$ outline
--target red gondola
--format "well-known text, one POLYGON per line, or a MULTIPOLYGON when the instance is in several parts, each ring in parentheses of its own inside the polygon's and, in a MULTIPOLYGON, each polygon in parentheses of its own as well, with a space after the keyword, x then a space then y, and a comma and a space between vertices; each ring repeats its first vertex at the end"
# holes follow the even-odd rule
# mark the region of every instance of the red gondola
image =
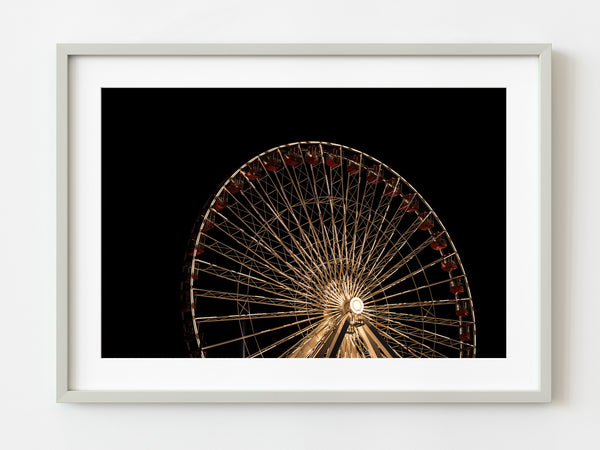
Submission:
POLYGON ((361 165, 360 156, 358 155, 352 155, 349 159, 349 161, 347 165, 347 172, 351 175, 357 174, 358 173, 363 169, 361 165))
POLYGON ((459 317, 463 318, 469 316, 470 313, 467 302, 458 302, 456 306, 456 315, 459 317))
POLYGON ((258 161, 254 161, 248 166, 243 170, 243 172, 247 179, 251 181, 255 180, 261 177, 262 175, 262 170, 258 161))
POLYGON ((192 248, 188 251, 188 255, 193 257, 195 251, 195 255, 198 256, 205 252, 205 247, 201 245, 200 246, 193 248, 192 248))
POLYGON ((462 341, 469 341, 471 340, 471 336, 469 327, 468 325, 464 325, 460 328, 459 339, 462 341))
POLYGON ((392 197, 396 197, 402 195, 402 186, 400 181, 396 178, 391 178, 386 182, 386 186, 384 190, 384 195, 392 197))
POLYGON ((430 246, 433 250, 440 251, 446 248, 447 247, 447 243, 445 239, 441 236, 441 232, 437 232, 435 233, 434 234, 435 239, 430 245, 430 246))
POLYGON ((235 194, 239 192, 243 189, 244 185, 243 177, 239 176, 234 177, 231 182, 228 184, 227 189, 231 194, 235 194))
POLYGON ((341 149, 337 148, 333 148, 329 150, 328 150, 326 154, 326 165, 332 168, 335 168, 341 165, 341 149))
POLYGON ((419 200, 415 193, 411 193, 404 196, 402 209, 406 212, 409 213, 418 212, 419 210, 419 200))
POLYGON ((267 155, 263 161, 262 160, 264 166, 267 171, 271 171, 272 172, 276 171, 282 167, 282 163, 281 159, 277 153, 273 152, 271 154, 267 155))
POLYGON ((456 262, 453 258, 447 258, 441 262, 441 269, 446 272, 450 272, 457 269, 458 266, 456 262))
POLYGON ((206 232, 214 228, 215 224, 215 216, 214 212, 211 211, 208 216, 206 220, 202 229, 202 232, 206 232))
POLYGON ((428 211, 424 211, 419 214, 419 217, 424 218, 422 222, 421 222, 419 226, 419 230, 425 231, 429 230, 434 227, 434 220, 433 215, 427 212, 428 211))
POLYGON ((190 352, 193 357, 197 357, 197 358, 206 356, 206 352, 200 349, 195 349, 190 352))
POLYGON ((383 181, 382 171, 380 165, 375 164, 368 169, 368 173, 366 179, 367 183, 372 184, 376 184, 382 181, 383 181))
POLYGON ((296 166, 297 165, 301 162, 301 155, 300 150, 296 147, 292 147, 294 148, 290 148, 284 156, 284 162, 288 165, 292 167, 296 166))
POLYGON ((307 150, 306 152, 305 159, 306 163, 310 164, 311 165, 317 165, 321 161, 322 153, 321 147, 318 145, 310 145, 307 150))
POLYGON ((220 211, 226 208, 228 204, 227 197, 226 195, 222 195, 216 199, 214 204, 213 207, 215 210, 220 211))
POLYGON ((450 281, 450 285, 449 289, 452 294, 461 294, 465 292, 465 288, 461 280, 457 279, 458 280, 454 280, 450 281))

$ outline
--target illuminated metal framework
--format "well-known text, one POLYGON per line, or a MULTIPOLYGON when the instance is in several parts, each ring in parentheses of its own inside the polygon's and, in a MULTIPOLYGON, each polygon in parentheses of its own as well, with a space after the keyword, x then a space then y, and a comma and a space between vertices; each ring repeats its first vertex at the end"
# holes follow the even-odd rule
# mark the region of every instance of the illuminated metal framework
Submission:
POLYGON ((444 226, 422 196, 401 176, 378 160, 352 148, 326 142, 300 142, 273 148, 251 159, 225 181, 195 223, 185 261, 182 288, 183 317, 187 344, 192 357, 419 357, 474 357, 476 345, 473 305, 468 282, 458 253, 444 226))

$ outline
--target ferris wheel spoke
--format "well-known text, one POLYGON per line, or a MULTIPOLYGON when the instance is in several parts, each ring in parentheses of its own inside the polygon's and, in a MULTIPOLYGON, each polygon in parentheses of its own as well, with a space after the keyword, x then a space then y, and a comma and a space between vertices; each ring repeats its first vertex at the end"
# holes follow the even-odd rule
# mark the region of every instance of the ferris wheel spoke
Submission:
MULTIPOLYGON (((454 350, 458 350, 457 346, 451 343, 447 343, 441 342, 430 336, 425 336, 420 329, 411 330, 401 327, 401 324, 396 324, 395 328, 390 327, 389 330, 392 335, 404 337, 415 345, 419 346, 421 348, 425 348, 434 354, 438 357, 444 357, 442 353, 434 349, 431 345, 435 346, 439 345, 454 350), (426 342, 431 344, 427 346, 426 342)), ((410 348, 414 350, 414 346, 410 348)))
MULTIPOLYGON (((362 155, 358 155, 358 161, 356 164, 359 169, 357 173, 347 175, 347 189, 345 197, 345 206, 346 216, 345 225, 346 223, 345 233, 348 237, 346 247, 347 261, 352 261, 354 257, 354 250, 356 243, 356 230, 359 217, 360 191, 362 176, 362 155)), ((350 263, 346 266, 349 274, 353 269, 350 263)), ((347 170, 351 161, 346 158, 345 163, 347 170)))
MULTIPOLYGON (((289 358, 297 351, 298 351, 300 344, 302 343, 306 336, 304 336, 282 353, 279 356, 279 358, 289 358)), ((315 326, 316 327, 320 326, 320 322, 316 322, 318 323, 310 324, 315 326)), ((310 329, 313 331, 308 330, 310 331, 309 335, 314 332, 314 329, 310 329)))
MULTIPOLYGON (((372 183, 368 178, 363 182, 362 195, 360 195, 360 179, 362 175, 362 170, 351 178, 359 179, 354 190, 357 194, 353 202, 349 203, 349 209, 354 210, 354 221, 351 233, 352 237, 352 243, 349 251, 350 257, 347 269, 353 273, 352 277, 356 288, 360 280, 364 265, 363 260, 365 252, 365 248, 370 238, 374 217, 381 216, 381 207, 383 196, 379 196, 377 207, 374 207, 374 202, 376 197, 377 189, 376 183, 372 183)), ((361 154, 360 166, 364 167, 364 162, 361 154)))
POLYGON ((312 288, 300 280, 303 278, 309 280, 305 275, 299 272, 288 264, 285 265, 301 278, 295 278, 291 276, 274 262, 256 253, 253 249, 238 242, 237 243, 242 246, 246 253, 244 253, 227 245, 211 236, 206 236, 211 242, 205 241, 204 246, 209 249, 214 251, 219 254, 234 262, 249 268, 248 266, 255 266, 251 269, 259 268, 264 277, 280 285, 286 283, 285 279, 306 289, 312 288), (249 253, 256 257, 247 256, 249 253), (269 273, 269 277, 265 272, 265 269, 269 273))
MULTIPOLYGON (((298 213, 293 215, 294 220, 301 231, 308 237, 308 233, 310 233, 315 243, 319 242, 318 236, 314 231, 314 227, 312 223, 311 215, 306 204, 308 198, 313 198, 308 189, 299 182, 297 173, 298 169, 290 168, 286 165, 284 171, 275 172, 271 175, 279 181, 277 186, 279 194, 287 207, 291 209, 293 213, 298 213), (302 227, 300 218, 302 217, 303 212, 307 223, 309 231, 308 232, 302 227), (286 179, 285 185, 288 189, 284 189, 284 183, 278 178, 281 174, 281 180, 286 179), (293 205, 301 206, 301 208, 293 207, 293 205), (305 194, 301 194, 304 190, 305 194)), ((297 167, 303 167, 303 162, 297 167)), ((323 254, 319 253, 320 257, 323 254)))
MULTIPOLYGON (((404 350, 405 352, 409 350, 405 343, 399 341, 388 334, 384 330, 379 324, 374 324, 375 327, 383 338, 385 338, 392 349, 396 357, 403 358, 405 357, 401 350, 398 348, 391 347, 390 343, 396 344, 404 350)), ((369 355, 368 351, 365 347, 365 355, 369 355)))
MULTIPOLYGON (((324 215, 320 208, 320 204, 319 200, 321 196, 317 191, 317 183, 316 179, 314 166, 311 165, 310 173, 311 173, 313 180, 312 185, 314 193, 314 198, 317 199, 316 204, 317 213, 319 218, 320 227, 324 237, 323 241, 327 243, 327 247, 325 257, 329 260, 327 261, 331 260, 331 255, 335 255, 335 247, 333 241, 333 237, 330 237, 328 230, 324 222, 324 215)), ((337 265, 333 265, 335 266, 329 270, 332 270, 335 277, 339 277, 340 275, 337 265)), ((327 178, 325 174, 325 181, 327 178)))
MULTIPOLYGON (((425 315, 429 316, 432 312, 436 312, 434 307, 430 307, 426 309, 424 308, 421 309, 421 315, 425 315)), ((424 279, 425 284, 427 285, 431 284, 427 273, 424 269, 421 273, 424 279)), ((433 299, 434 295, 430 286, 424 291, 429 293, 429 299, 433 299)), ((423 264, 422 264, 418 255, 416 255, 415 259, 420 268, 423 268, 423 264)), ((422 301, 421 294, 422 296, 422 291, 416 291, 416 296, 417 294, 418 301, 422 301)), ((416 288, 417 284, 413 277, 413 284, 416 288)), ((412 252, 412 248, 409 243, 409 248, 412 252)), ((450 277, 452 276, 449 272, 448 275, 450 277)), ((435 327, 434 325, 434 331, 437 331, 435 327)))
MULTIPOLYGON (((391 194, 386 209, 379 222, 379 226, 375 235, 372 240, 371 247, 368 253, 368 257, 361 269, 360 275, 362 276, 367 268, 372 267, 376 267, 384 252, 398 228, 406 214, 406 208, 402 208, 402 203, 398 206, 382 231, 383 226, 392 204, 393 198, 391 194), (370 258, 374 255, 377 255, 372 263, 370 258)), ((408 240, 412 235, 429 215, 429 212, 425 217, 417 218, 402 235, 400 239, 408 240)))
MULTIPOLYGON (((330 261, 333 248, 329 233, 323 221, 323 214, 320 206, 322 195, 317 190, 317 177, 315 174, 315 169, 313 165, 310 165, 310 169, 306 176, 306 184, 311 186, 310 190, 306 192, 306 196, 302 200, 304 206, 313 205, 319 220, 318 220, 322 236, 318 239, 319 231, 315 229, 317 236, 317 240, 326 245, 323 248, 324 259, 328 262, 330 261), (312 197, 316 201, 310 202, 306 199, 312 197)), ((313 215, 311 210, 309 214, 313 215)))
MULTIPOLYGON (((341 177, 342 180, 346 179, 346 185, 344 192, 342 208, 343 228, 343 233, 342 237, 344 258, 345 261, 348 261, 350 257, 349 251, 348 232, 349 234, 348 225, 348 220, 350 219, 349 208, 349 199, 350 187, 353 183, 352 182, 357 178, 349 175, 345 179, 343 175, 341 177)), ((347 168, 348 159, 342 157, 342 162, 341 169, 347 168)), ((347 278, 349 269, 348 264, 347 263, 345 266, 345 275, 347 278)))
MULTIPOLYGON (((426 217, 420 217, 418 215, 400 235, 392 246, 386 249, 387 246, 383 246, 373 265, 377 269, 384 269, 398 252, 403 248, 419 229, 420 225, 425 221, 426 217)), ((428 234, 427 240, 429 240, 428 244, 432 242, 433 238, 428 234)), ((393 235, 389 235, 388 241, 390 241, 393 235)))
MULTIPOLYGON (((329 201, 329 210, 332 233, 334 237, 335 243, 335 247, 332 253, 335 255, 337 252, 336 258, 340 261, 343 257, 343 255, 340 243, 340 237, 339 232, 337 228, 336 217, 336 208, 333 204, 337 203, 337 198, 333 192, 333 184, 334 176, 332 167, 329 167, 331 181, 326 175, 325 180, 327 193, 327 197, 329 201)), ((340 277, 342 274, 342 267, 337 268, 338 274, 340 277)))
MULTIPOLYGON (((283 263, 302 277, 302 273, 295 269, 285 257, 287 255, 300 267, 305 267, 307 263, 307 259, 300 259, 297 254, 284 243, 280 236, 269 227, 269 221, 262 221, 261 229, 265 229, 274 240, 273 242, 266 241, 264 236, 252 229, 247 227, 243 228, 236 224, 224 215, 220 214, 220 216, 223 220, 222 229, 228 235, 237 240, 237 236, 243 236, 245 243, 237 242, 245 248, 249 248, 253 244, 257 244, 262 248, 266 250, 268 254, 283 262, 283 263), (285 251, 278 251, 281 249, 285 251)), ((243 219, 234 212, 232 212, 241 223, 245 223, 243 219)))
MULTIPOLYGON (((327 258, 327 250, 321 246, 322 240, 320 239, 313 223, 313 216, 309 211, 306 199, 309 194, 302 194, 302 191, 307 191, 300 183, 297 170, 290 169, 286 166, 285 168, 292 182, 291 184, 301 205, 307 221, 309 230, 312 236, 312 242, 314 242, 315 247, 318 251, 319 259, 322 267, 328 269, 329 276, 331 276, 332 272, 329 258, 327 258)), ((308 175, 305 176, 308 184, 308 175)), ((298 225, 300 228, 300 224, 298 221, 298 225)))
POLYGON ((437 357, 444 357, 444 355, 434 350, 430 347, 408 335, 402 333, 397 330, 390 328, 386 328, 386 332, 381 325, 378 329, 381 334, 388 339, 401 347, 406 352, 410 354, 410 356, 417 358, 428 358, 437 354, 437 357), (392 335, 395 335, 405 341, 400 341, 392 335))
POLYGON ((268 297, 259 295, 235 293, 230 292, 210 290, 197 288, 193 288, 193 293, 196 298, 206 298, 242 303, 246 303, 287 308, 299 308, 303 311, 317 311, 314 307, 313 303, 302 299, 296 299, 281 297, 268 297))
POLYGON ((423 342, 416 339, 408 334, 397 329, 389 328, 390 334, 383 332, 388 337, 396 342, 398 342, 391 334, 404 338, 407 342, 405 344, 401 344, 413 357, 422 358, 429 358, 433 357, 440 358, 447 358, 447 356, 431 347, 423 342))
MULTIPOLYGON (((384 265, 374 276, 374 281, 370 283, 369 287, 372 287, 375 283, 379 284, 383 282, 389 278, 396 273, 399 269, 403 267, 417 255, 431 244, 435 239, 434 235, 430 235, 424 242, 414 249, 400 260, 395 263, 381 276, 381 272, 385 269, 384 265)), ((404 241, 402 246, 406 245, 407 241, 404 241)))
POLYGON ((391 319, 390 321, 400 328, 398 332, 404 333, 417 338, 434 343, 437 345, 442 345, 456 350, 460 350, 461 346, 465 344, 463 341, 451 338, 440 333, 436 333, 425 329, 415 327, 402 322, 391 319))
MULTIPOLYGON (((260 218, 261 226, 254 228, 249 228, 247 224, 237 213, 233 212, 233 207, 232 212, 241 223, 244 224, 244 228, 235 225, 227 218, 225 228, 229 226, 239 229, 242 234, 250 236, 253 235, 257 242, 261 243, 261 247, 276 255, 277 258, 283 261, 287 261, 286 256, 290 257, 299 267, 303 267, 308 264, 308 260, 304 258, 300 259, 305 255, 302 251, 295 251, 285 244, 277 232, 272 227, 269 220, 264 219, 257 210, 255 212, 260 218), (265 229, 266 234, 259 232, 265 229), (267 240, 269 236, 273 241, 267 240), (285 251, 278 251, 282 249, 285 251)), ((246 217, 254 215, 246 209, 246 217)), ((227 234, 233 234, 230 230, 227 234)))
POLYGON ((401 224, 406 212, 400 208, 397 208, 393 215, 389 220, 384 230, 381 234, 382 237, 374 241, 373 248, 369 251, 370 255, 376 255, 372 261, 364 264, 360 269, 359 276, 362 276, 370 270, 372 272, 381 265, 380 261, 383 259, 384 261, 391 255, 395 254, 396 248, 401 248, 403 242, 410 235, 412 235, 419 225, 416 221, 411 224, 408 229, 402 232, 392 245, 388 247, 401 224))
POLYGON ((267 313, 254 313, 218 316, 196 317, 195 320, 197 324, 231 321, 266 319, 275 319, 285 317, 310 316, 319 315, 320 313, 316 310, 295 311, 291 311, 267 313))
POLYGON ((403 291, 398 293, 388 294, 383 298, 374 298, 364 303, 369 304, 376 303, 381 301, 399 297, 407 294, 415 292, 435 286, 448 283, 450 281, 459 279, 464 278, 464 275, 458 275, 450 278, 439 281, 417 286, 417 287, 403 291))
POLYGON ((296 321, 283 325, 245 335, 235 338, 213 344, 204 346, 203 349, 206 350, 217 347, 240 341, 269 333, 290 327, 301 323, 305 323, 313 319, 307 318, 302 320, 296 321))
MULTIPOLYGON (((367 240, 365 234, 365 242, 363 248, 366 246, 369 249, 366 253, 367 257, 362 265, 361 274, 364 272, 364 268, 368 267, 372 256, 376 253, 377 249, 377 245, 379 237, 389 211, 392 201, 392 197, 390 196, 384 212, 378 214, 374 214, 375 218, 380 217, 379 224, 376 228, 375 234, 367 240), (367 241, 369 243, 367 246, 367 241)), ((372 221, 375 222, 375 219, 372 221)))
MULTIPOLYGON (((315 257, 324 265, 324 253, 320 247, 318 237, 315 233, 311 218, 307 211, 304 198, 298 192, 296 184, 292 175, 294 170, 285 165, 285 170, 288 176, 289 184, 297 194, 298 201, 302 206, 306 216, 305 218, 308 223, 309 232, 313 236, 311 238, 302 225, 302 223, 297 214, 298 209, 293 207, 293 202, 290 200, 289 195, 283 187, 283 183, 278 178, 277 172, 273 172, 270 176, 277 180, 276 187, 278 195, 282 200, 285 207, 293 220, 305 243, 306 246, 298 245, 300 251, 305 251, 305 247, 309 249, 313 252, 314 256, 309 256, 309 261, 313 261, 311 265, 316 268, 314 261, 315 257)), ((294 234, 290 233, 290 237, 294 239, 294 234)), ((280 151, 280 156, 283 157, 280 151)))
POLYGON ((269 221, 268 218, 276 218, 276 217, 255 190, 250 184, 250 188, 243 189, 242 191, 230 196, 231 201, 224 213, 231 213, 239 223, 245 228, 267 238, 280 238, 287 231, 276 221, 269 221))
POLYGON ((360 340, 366 351, 371 358, 388 357, 400 357, 400 355, 386 342, 376 328, 371 327, 370 321, 364 321, 363 325, 356 328, 357 339, 360 340))
POLYGON ((206 274, 212 275, 221 279, 228 280, 251 288, 255 288, 275 295, 295 300, 295 298, 300 297, 310 301, 311 297, 306 293, 298 291, 292 288, 287 287, 283 289, 278 286, 274 286, 272 283, 257 277, 239 272, 211 263, 201 260, 195 260, 200 264, 196 266, 195 270, 206 274))
POLYGON ((259 259, 249 258, 242 253, 234 249, 211 237, 211 242, 206 241, 204 245, 207 248, 237 264, 238 264, 252 271, 259 272, 265 280, 282 289, 301 294, 303 292, 292 288, 286 283, 286 280, 291 281, 292 286, 297 285, 304 288, 305 292, 310 290, 310 286, 306 285, 295 278, 291 277, 281 270, 263 262, 259 259), (265 272, 266 268, 269 273, 265 272))
POLYGON ((339 342, 338 338, 343 336, 348 325, 348 314, 335 314, 330 317, 320 320, 315 328, 311 332, 307 334, 291 348, 285 354, 286 357, 300 358, 319 357, 330 357, 333 350, 334 341, 339 342), (329 342, 330 346, 326 346, 329 342))
MULTIPOLYGON (((370 201, 366 211, 367 215, 364 226, 361 232, 363 236, 361 245, 358 254, 357 267, 362 267, 367 264, 363 264, 363 256, 365 256, 365 248, 367 247, 367 243, 371 237, 371 233, 373 229, 373 226, 377 216, 381 215, 382 201, 385 200, 386 202, 391 201, 391 197, 387 197, 382 194, 378 196, 379 199, 375 208, 374 206, 377 190, 377 185, 372 185, 370 185, 370 201)), ((387 208, 385 208, 386 212, 387 208)))
MULTIPOLYGON (((434 300, 426 301, 411 302, 395 303, 388 304, 390 303, 376 304, 369 307, 378 312, 382 311, 386 311, 389 309, 418 308, 425 308, 433 306, 446 306, 451 305, 455 306, 458 302, 462 302, 469 301, 471 298, 463 298, 457 299, 453 298, 451 299, 434 300)), ((382 302, 385 299, 379 299, 373 303, 382 302)))
MULTIPOLYGON (((418 229, 421 222, 417 217, 411 224, 395 241, 392 246, 386 249, 387 245, 382 247, 379 254, 370 265, 370 267, 363 267, 361 273, 361 274, 372 280, 379 280, 379 276, 384 269, 388 266, 399 253, 418 229)), ((430 242, 422 247, 425 248, 434 239, 429 236, 430 242)))
POLYGON ((358 165, 362 169, 353 176, 358 178, 358 184, 355 190, 355 197, 353 205, 352 205, 355 212, 354 222, 352 230, 352 243, 350 251, 350 261, 349 265, 353 273, 356 269, 355 263, 357 259, 356 251, 357 241, 359 237, 357 232, 362 215, 366 191, 368 184, 365 180, 363 184, 363 191, 361 196, 360 192, 360 188, 363 170, 364 166, 363 161, 363 156, 361 153, 358 165))
MULTIPOLYGON (((298 254, 302 256, 304 263, 308 265, 315 258, 306 252, 306 248, 311 248, 311 246, 303 245, 298 242, 281 217, 280 213, 269 201, 264 199, 258 189, 252 183, 251 185, 255 191, 261 198, 261 200, 265 205, 269 211, 268 211, 271 216, 276 218, 276 222, 282 226, 287 235, 294 244, 295 247, 298 254)), ((258 214, 261 219, 266 225, 268 222, 264 215, 259 212, 254 204, 254 203, 248 201, 247 196, 245 191, 241 191, 242 195, 251 206, 257 215, 258 214)), ((269 226, 269 230, 273 232, 273 236, 281 240, 280 235, 269 226)), ((307 239, 303 232, 301 234, 305 240, 307 239)), ((288 211, 293 213, 293 209, 288 211)))
MULTIPOLYGON (((347 187, 344 199, 344 223, 345 259, 347 261, 346 268, 346 276, 354 275, 354 266, 352 262, 355 260, 355 251, 357 235, 356 230, 358 226, 360 215, 360 192, 363 168, 362 161, 362 155, 360 155, 356 164, 360 168, 357 173, 347 175, 347 187)), ((345 158, 345 164, 347 168, 350 167, 350 160, 345 158)))
POLYGON ((314 256, 319 256, 306 253, 306 249, 313 249, 312 243, 303 231, 298 220, 293 213, 294 210, 287 205, 286 210, 291 213, 300 229, 301 238, 304 240, 304 244, 299 243, 288 226, 283 220, 281 216, 281 212, 273 203, 271 198, 264 191, 261 184, 250 183, 251 189, 248 193, 242 190, 241 194, 265 223, 270 223, 264 215, 269 215, 276 219, 270 226, 271 231, 274 224, 277 223, 283 228, 279 231, 275 230, 273 234, 279 239, 283 233, 290 238, 294 245, 298 254, 302 256, 306 264, 310 264, 310 262, 314 260, 314 256), (254 203, 248 199, 249 192, 255 193, 267 210, 263 213, 259 212, 254 203))
POLYGON ((396 279, 386 285, 382 286, 378 289, 370 293, 372 297, 375 296, 398 285, 403 282, 414 277, 419 274, 436 265, 440 263, 447 258, 456 255, 452 252, 441 257, 429 263, 424 266, 420 265, 420 268, 411 272, 408 274, 398 279, 396 279))
POLYGON ((274 349, 290 341, 291 340, 296 338, 309 331, 318 325, 318 323, 314 323, 306 326, 297 331, 290 335, 285 337, 270 345, 248 356, 248 358, 254 358, 260 356, 264 357, 264 353, 274 349))
POLYGON ((414 322, 431 324, 435 325, 446 326, 459 327, 463 324, 472 324, 472 322, 456 319, 449 319, 440 317, 412 314, 392 312, 387 313, 393 318, 404 322, 414 322))

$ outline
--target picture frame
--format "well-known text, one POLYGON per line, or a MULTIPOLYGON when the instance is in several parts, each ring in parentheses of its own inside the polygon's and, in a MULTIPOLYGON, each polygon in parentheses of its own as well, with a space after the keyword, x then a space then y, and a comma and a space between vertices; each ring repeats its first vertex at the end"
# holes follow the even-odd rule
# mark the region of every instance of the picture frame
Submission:
MULTIPOLYGON (((549 402, 551 398, 551 245, 551 44, 223 44, 58 44, 57 49, 57 285, 56 337, 57 402, 549 402), (450 383, 446 385, 437 382, 394 389, 393 379, 382 388, 373 384, 348 383, 338 388, 316 382, 306 386, 269 388, 269 384, 257 384, 251 388, 232 379, 228 386, 207 387, 200 384, 194 388, 152 388, 131 379, 121 385, 117 379, 113 388, 87 386, 83 388, 74 383, 74 366, 80 363, 78 350, 79 340, 74 329, 81 303, 87 300, 81 296, 81 270, 93 270, 73 265, 81 223, 73 219, 78 201, 89 192, 81 187, 81 178, 76 172, 76 138, 86 130, 75 129, 71 122, 84 112, 75 105, 73 85, 78 76, 73 64, 77 58, 99 59, 115 57, 151 64, 154 58, 214 59, 219 58, 266 58, 270 59, 317 58, 323 61, 337 58, 354 59, 362 58, 411 59, 416 66, 430 58, 442 58, 446 62, 479 59, 484 65, 491 61, 511 63, 510 58, 529 58, 535 65, 536 112, 535 148, 530 150, 531 198, 536 202, 530 208, 536 228, 532 250, 527 253, 536 262, 532 270, 537 275, 527 282, 532 293, 531 314, 528 318, 533 330, 523 338, 533 350, 522 357, 532 363, 523 371, 529 374, 528 384, 497 385, 494 389, 479 385, 456 387, 450 383)), ((148 360, 132 360, 130 364, 145 370, 148 360)), ((439 371, 438 361, 424 362, 429 371, 439 371)), ((165 364, 188 369, 187 364, 166 360, 165 364)), ((239 370, 238 362, 229 364, 227 370, 239 370)), ((490 368, 480 369, 492 371, 494 363, 487 361, 490 368)), ((396 370, 389 365, 377 370, 396 370)), ((264 370, 254 364, 251 370, 264 370)), ((520 350, 509 347, 508 353, 520 350)), ((515 290, 509 290, 507 295, 514 295, 515 290)), ((516 162, 508 160, 509 167, 516 162)))

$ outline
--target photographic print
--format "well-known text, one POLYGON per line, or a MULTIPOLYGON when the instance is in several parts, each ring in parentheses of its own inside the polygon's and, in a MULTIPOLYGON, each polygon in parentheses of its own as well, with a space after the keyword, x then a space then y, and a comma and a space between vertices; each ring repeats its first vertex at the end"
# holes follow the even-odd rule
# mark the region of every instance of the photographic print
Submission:
POLYGON ((102 358, 506 358, 506 89, 500 88, 102 88, 102 358))

